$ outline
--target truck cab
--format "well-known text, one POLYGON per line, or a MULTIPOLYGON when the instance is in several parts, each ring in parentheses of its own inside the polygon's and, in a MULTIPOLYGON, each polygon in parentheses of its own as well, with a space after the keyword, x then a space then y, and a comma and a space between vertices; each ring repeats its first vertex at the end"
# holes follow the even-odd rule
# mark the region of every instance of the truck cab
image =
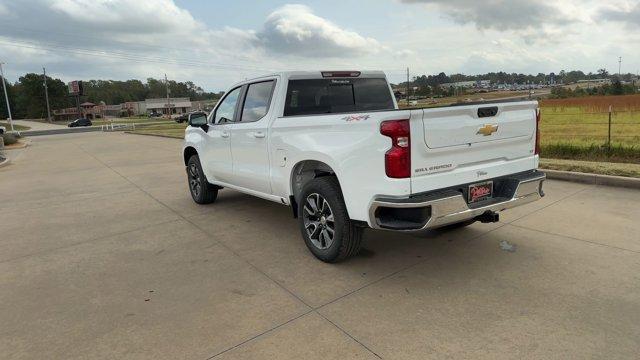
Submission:
POLYGON ((227 188, 290 206, 298 219, 305 242, 313 254, 323 261, 339 261, 358 253, 363 228, 397 231, 419 231, 446 226, 463 226, 475 221, 498 221, 498 212, 541 198, 544 174, 536 170, 538 163, 537 103, 533 101, 502 102, 424 109, 399 109, 384 73, 376 71, 318 71, 279 73, 241 82, 231 87, 208 116, 190 117, 183 152, 191 194, 196 203, 213 203, 220 188, 227 188))

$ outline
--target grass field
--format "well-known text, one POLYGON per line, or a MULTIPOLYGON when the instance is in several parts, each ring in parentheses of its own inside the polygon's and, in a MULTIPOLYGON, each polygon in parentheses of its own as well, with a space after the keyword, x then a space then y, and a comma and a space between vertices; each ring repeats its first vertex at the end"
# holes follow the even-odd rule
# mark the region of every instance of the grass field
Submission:
POLYGON ((98 126, 112 124, 124 124, 137 123, 154 122, 152 123, 161 122, 165 122, 168 124, 176 124, 174 120, 167 119, 163 118, 136 117, 130 117, 128 118, 118 118, 98 119, 92 120, 93 125, 98 126))
MULTIPOLYGON (((15 131, 25 131, 30 129, 30 127, 26 126, 18 125, 14 124, 13 126, 15 131)), ((6 127, 7 131, 11 131, 11 126, 7 123, 9 122, 0 122, 0 126, 6 127)))
MULTIPOLYGON (((127 123, 157 122, 162 121, 172 122, 173 120, 162 118, 150 118, 146 116, 132 116, 134 117, 120 118, 100 118, 91 120, 94 126, 99 126, 107 124, 116 123, 120 124, 127 123)), ((65 125, 69 124, 73 120, 64 120, 62 121, 54 121, 51 123, 58 125, 65 125)), ((48 123, 46 119, 28 119, 31 121, 35 121, 39 122, 48 123)))
POLYGON ((614 96, 588 97, 568 99, 544 100, 540 103, 542 116, 540 126, 542 153, 542 157, 602 161, 636 163, 640 164, 640 95, 630 95, 626 96, 614 96), (608 147, 609 116, 608 110, 612 104, 611 129, 611 148, 608 147))
MULTIPOLYGON (((492 92, 467 94, 455 96, 430 99, 423 99, 417 100, 417 105, 408 105, 406 100, 399 100, 398 103, 399 108, 403 109, 446 106, 459 103, 496 100, 503 99, 508 99, 512 98, 525 97, 529 95, 529 91, 496 91, 492 92)), ((535 97, 549 94, 547 89, 536 90, 536 93, 532 94, 535 97)))
POLYGON ((569 171, 598 174, 631 177, 640 178, 640 164, 620 163, 583 161, 577 160, 555 159, 540 159, 540 167, 543 169, 547 169, 569 171))
POLYGON ((184 139, 184 132, 186 127, 186 123, 179 124, 174 122, 163 125, 157 125, 147 126, 143 128, 138 129, 134 131, 129 132, 135 134, 150 135, 161 136, 184 139))

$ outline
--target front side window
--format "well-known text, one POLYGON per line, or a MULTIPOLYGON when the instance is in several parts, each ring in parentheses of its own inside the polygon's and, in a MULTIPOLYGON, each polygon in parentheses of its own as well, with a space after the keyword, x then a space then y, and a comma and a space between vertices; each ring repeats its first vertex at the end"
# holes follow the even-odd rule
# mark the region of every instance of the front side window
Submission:
POLYGON ((215 115, 214 124, 224 123, 233 121, 234 119, 237 102, 241 91, 241 87, 239 87, 229 92, 227 96, 223 99, 216 111, 215 115))
POLYGON ((243 107, 242 112, 241 122, 251 122, 259 120, 265 116, 268 112, 275 81, 267 81, 263 82, 248 85, 247 93, 243 107))
POLYGON ((347 79, 321 79, 293 80, 289 81, 284 112, 284 116, 322 114, 346 112, 384 110, 394 110, 393 100, 387 82, 384 78, 349 78, 347 79))

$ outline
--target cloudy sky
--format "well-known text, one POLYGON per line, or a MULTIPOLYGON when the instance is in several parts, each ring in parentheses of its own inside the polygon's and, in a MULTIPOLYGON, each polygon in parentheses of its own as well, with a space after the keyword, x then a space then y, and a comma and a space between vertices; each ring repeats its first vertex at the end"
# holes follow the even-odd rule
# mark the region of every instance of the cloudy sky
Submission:
POLYGON ((406 67, 410 67, 412 75, 459 72, 469 74, 498 71, 533 73, 577 69, 587 72, 603 68, 617 73, 619 55, 623 57, 622 72, 637 72, 640 68, 640 0, 338 0, 323 0, 299 2, 268 0, 258 1, 151 0, 0 0, 0 60, 6 63, 6 76, 12 81, 25 72, 40 72, 45 65, 49 73, 66 81, 76 79, 124 79, 168 76, 179 81, 191 80, 209 90, 221 90, 237 80, 279 70, 334 69, 383 69, 394 82, 403 80, 406 67))

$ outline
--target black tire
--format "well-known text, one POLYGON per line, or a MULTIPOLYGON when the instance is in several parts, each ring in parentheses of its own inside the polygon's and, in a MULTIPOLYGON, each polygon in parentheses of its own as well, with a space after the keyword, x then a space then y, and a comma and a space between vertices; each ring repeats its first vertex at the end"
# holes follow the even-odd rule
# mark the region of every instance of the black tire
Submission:
POLYGON ((298 206, 298 218, 302 236, 309 250, 319 259, 325 262, 332 263, 338 262, 357 255, 361 248, 363 228, 355 225, 349 218, 337 178, 330 176, 313 179, 303 187, 298 206), (308 201, 309 200, 316 203, 316 212, 308 201), (327 215, 327 208, 322 200, 325 200, 328 205, 328 211, 332 216, 327 215), (323 235, 330 235, 333 230, 333 236, 330 240, 323 235), (326 211, 320 216, 323 207, 326 211))
POLYGON ((189 159, 186 167, 189 189, 194 202, 201 204, 209 204, 214 202, 217 197, 219 188, 216 186, 209 183, 204 174, 198 156, 193 154, 189 159))

